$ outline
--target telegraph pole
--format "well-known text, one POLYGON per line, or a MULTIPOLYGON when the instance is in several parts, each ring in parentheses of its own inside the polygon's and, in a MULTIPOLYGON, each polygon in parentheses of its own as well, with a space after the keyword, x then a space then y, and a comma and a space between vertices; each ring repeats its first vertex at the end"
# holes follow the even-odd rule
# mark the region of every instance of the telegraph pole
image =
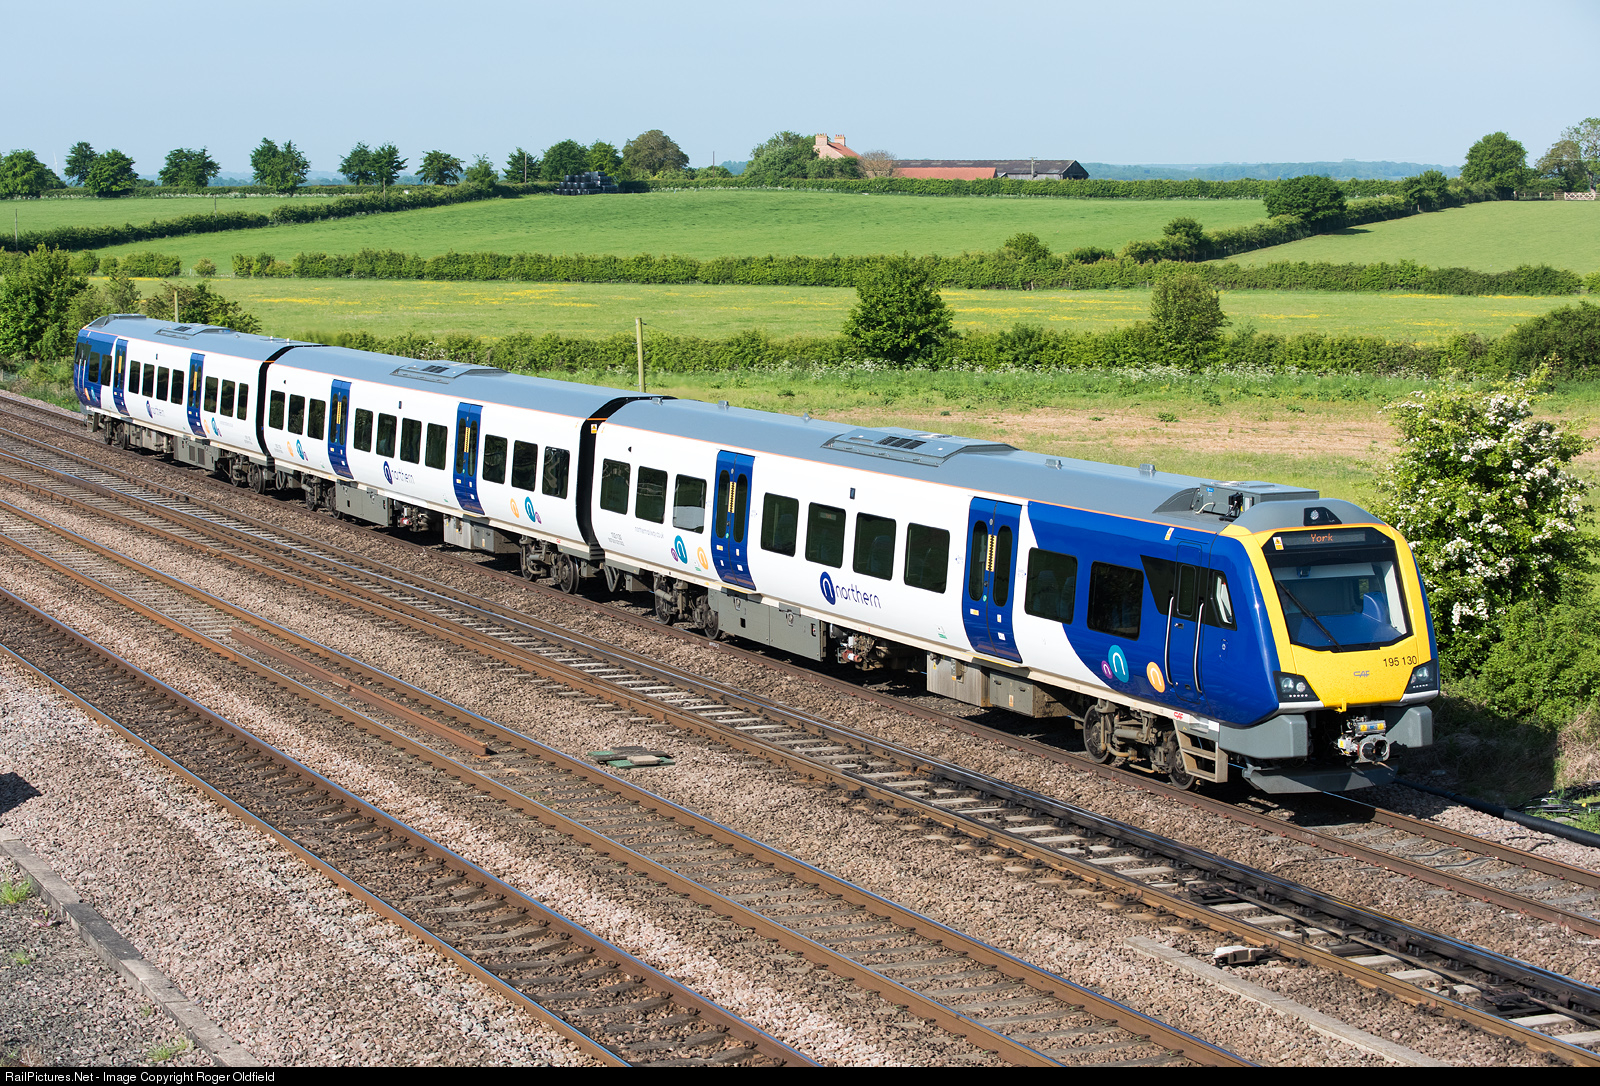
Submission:
POLYGON ((642 327, 643 323, 641 318, 636 317, 636 342, 638 369, 638 389, 641 394, 646 391, 645 376, 645 363, 642 336, 642 327))

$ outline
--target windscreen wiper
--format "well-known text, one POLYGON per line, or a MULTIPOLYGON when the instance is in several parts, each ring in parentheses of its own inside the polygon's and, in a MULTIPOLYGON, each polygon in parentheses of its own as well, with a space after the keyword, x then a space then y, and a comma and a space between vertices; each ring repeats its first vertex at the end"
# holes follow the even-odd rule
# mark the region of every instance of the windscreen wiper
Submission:
POLYGON ((1275 580, 1275 586, 1282 595, 1287 597, 1308 618, 1313 622, 1316 626, 1328 639, 1335 648, 1343 647, 1320 620, 1280 582, 1275 580))

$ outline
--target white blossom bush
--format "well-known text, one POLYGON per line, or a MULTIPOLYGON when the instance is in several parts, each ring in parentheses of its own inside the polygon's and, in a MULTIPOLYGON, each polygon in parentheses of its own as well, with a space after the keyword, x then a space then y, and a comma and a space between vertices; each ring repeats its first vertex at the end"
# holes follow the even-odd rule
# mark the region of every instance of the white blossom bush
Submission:
POLYGON ((1567 469, 1571 461, 1592 443, 1552 422, 1532 417, 1538 375, 1483 391, 1452 385, 1419 392, 1384 409, 1394 416, 1403 438, 1401 451, 1379 481, 1377 512, 1409 539, 1430 596, 1432 614, 1442 651, 1456 667, 1473 670, 1499 636, 1499 624, 1510 607, 1522 600, 1555 600, 1589 569, 1594 541, 1581 530, 1587 484, 1567 469))

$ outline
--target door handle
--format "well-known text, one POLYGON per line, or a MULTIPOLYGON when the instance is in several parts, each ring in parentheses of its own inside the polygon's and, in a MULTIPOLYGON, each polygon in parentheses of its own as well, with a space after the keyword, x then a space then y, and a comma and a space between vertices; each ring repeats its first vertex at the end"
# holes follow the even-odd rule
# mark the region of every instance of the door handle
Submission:
POLYGON ((1170 649, 1176 598, 1175 594, 1169 599, 1168 620, 1164 649, 1164 667, 1166 676, 1171 680, 1170 649))

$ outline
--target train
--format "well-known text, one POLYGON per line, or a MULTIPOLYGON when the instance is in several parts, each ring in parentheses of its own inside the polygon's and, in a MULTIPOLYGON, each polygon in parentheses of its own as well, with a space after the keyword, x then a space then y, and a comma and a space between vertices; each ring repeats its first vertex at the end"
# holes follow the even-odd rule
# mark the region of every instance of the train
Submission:
POLYGON ((1098 763, 1122 762, 1184 788, 1240 780, 1265 793, 1356 790, 1393 781, 1400 755, 1432 744, 1431 702, 1439 693, 1437 652, 1426 590, 1406 539, 1370 512, 1311 490, 1260 481, 1226 481, 1042 455, 996 442, 896 427, 869 427, 509 373, 486 365, 419 360, 132 315, 96 319, 77 335, 73 384, 89 428, 106 442, 161 453, 262 493, 299 491, 306 506, 376 526, 440 534, 448 544, 513 558, 527 578, 549 578, 560 590, 648 594, 657 619, 773 647, 799 658, 923 676, 928 692, 1081 730, 1085 752, 1098 763))

